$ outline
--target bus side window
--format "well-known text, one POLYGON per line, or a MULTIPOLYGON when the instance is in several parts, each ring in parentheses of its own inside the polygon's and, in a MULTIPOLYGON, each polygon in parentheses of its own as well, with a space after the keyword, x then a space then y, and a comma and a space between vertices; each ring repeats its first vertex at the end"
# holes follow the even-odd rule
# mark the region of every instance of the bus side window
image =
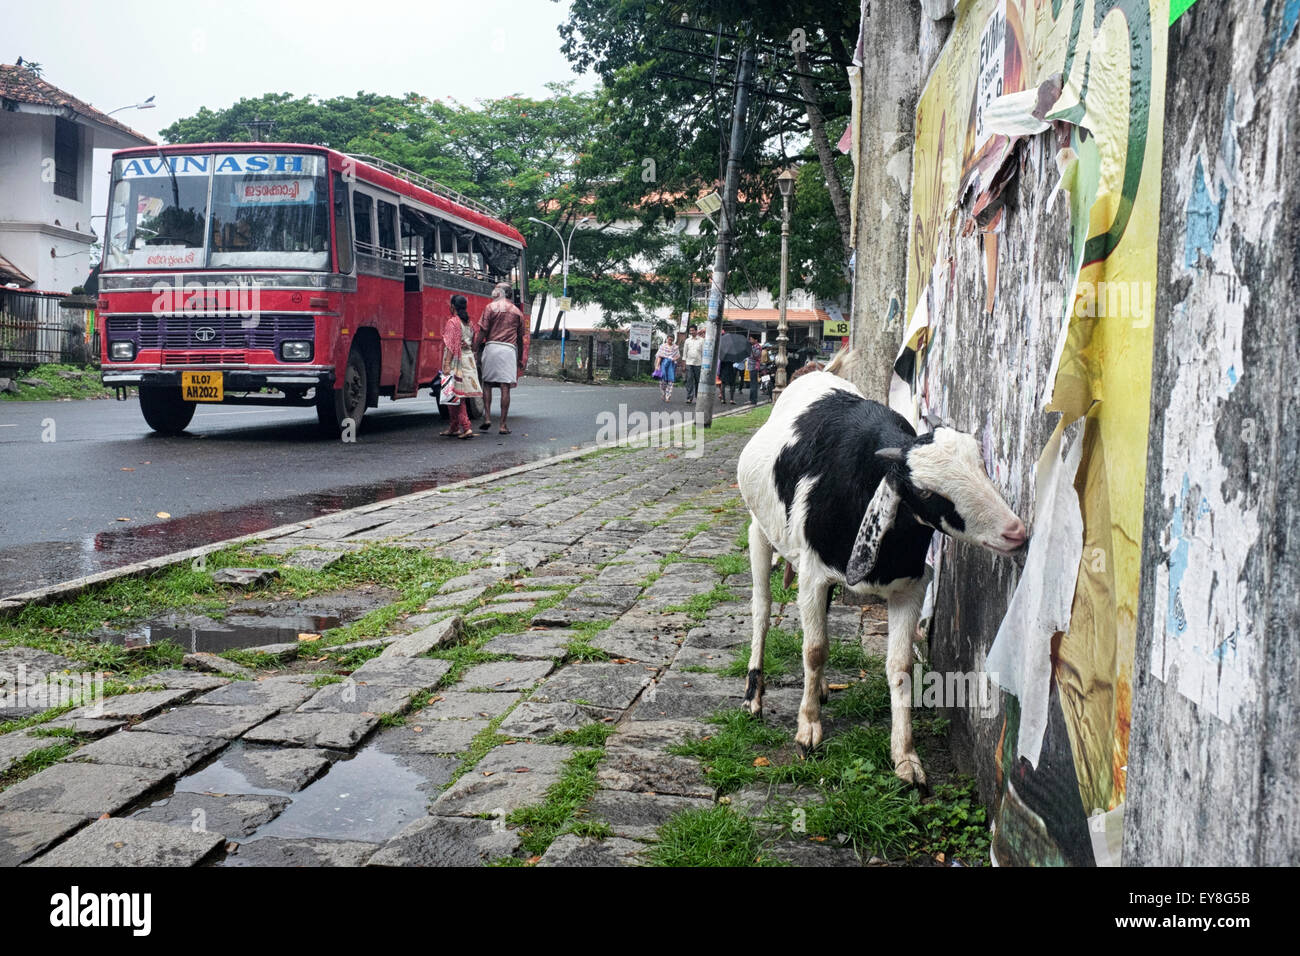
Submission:
POLYGON ((380 251, 380 255, 396 261, 400 261, 397 237, 396 218, 397 207, 393 204, 378 200, 378 232, 380 251))
POLYGON ((354 225, 356 236, 356 245, 359 253, 373 255, 375 251, 372 227, 372 212, 373 202, 371 197, 363 193, 353 192, 354 225))
POLYGON ((335 173, 333 177, 333 188, 334 192, 333 213, 335 229, 335 244, 337 252, 337 268, 340 273, 349 274, 353 271, 353 248, 350 211, 347 188, 340 173, 335 173))

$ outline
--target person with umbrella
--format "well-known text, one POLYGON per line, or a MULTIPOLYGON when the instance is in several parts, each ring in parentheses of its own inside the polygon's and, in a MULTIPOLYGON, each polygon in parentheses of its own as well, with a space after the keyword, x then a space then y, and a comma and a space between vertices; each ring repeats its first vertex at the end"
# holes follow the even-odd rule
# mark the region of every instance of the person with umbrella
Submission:
POLYGON ((750 353, 749 345, 744 335, 732 329, 722 336, 719 342, 719 350, 720 376, 725 397, 722 403, 736 404, 735 396, 737 364, 743 364, 748 360, 750 353))

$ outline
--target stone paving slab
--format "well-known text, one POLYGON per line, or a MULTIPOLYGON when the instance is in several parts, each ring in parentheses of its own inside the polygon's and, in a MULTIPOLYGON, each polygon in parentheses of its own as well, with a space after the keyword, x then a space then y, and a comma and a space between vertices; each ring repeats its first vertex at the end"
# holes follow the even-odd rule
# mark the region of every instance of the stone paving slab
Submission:
POLYGON ((463 720, 453 719, 421 721, 411 717, 404 726, 387 731, 384 735, 384 749, 390 752, 428 754, 441 754, 462 753, 469 750, 475 736, 488 727, 489 720, 481 718, 463 720))
POLYGON ((286 795, 299 791, 321 776, 332 764, 329 752, 310 748, 253 746, 241 741, 223 752, 201 769, 177 780, 175 791, 213 794, 286 795))
POLYGON ((568 643, 577 637, 577 632, 569 629, 537 629, 514 634, 506 634, 498 635, 482 647, 485 652, 496 654, 507 654, 518 658, 542 660, 560 658, 566 653, 568 643))
POLYGON ((189 828, 131 819, 112 818, 97 821, 32 862, 33 866, 52 867, 194 866, 224 843, 224 836, 213 832, 195 832, 189 828))
POLYGON ((307 714, 319 712, 334 714, 366 714, 378 716, 403 712, 410 701, 422 688, 410 685, 370 684, 345 680, 344 682, 327 685, 301 706, 296 713, 307 714))
POLYGON ((101 705, 97 703, 72 710, 65 716, 71 718, 87 717, 96 718, 119 718, 129 720, 141 720, 152 716, 166 707, 181 703, 194 694, 193 690, 186 688, 125 694, 105 699, 101 705))
POLYGON ((214 832, 229 838, 248 836, 280 814, 291 802, 290 798, 273 795, 219 795, 203 793, 179 792, 135 813, 130 819, 214 832))
POLYGON ((213 736, 193 736, 176 733, 152 733, 144 729, 118 732, 86 745, 64 759, 68 761, 163 770, 172 775, 181 775, 225 745, 226 741, 213 736))
POLYGON ((490 662, 474 666, 463 673, 459 686, 466 689, 484 688, 493 692, 507 692, 524 690, 531 687, 552 671, 554 664, 549 660, 537 661, 508 661, 490 662))
POLYGON ((90 818, 116 813, 170 779, 174 775, 166 770, 63 762, 48 768, 0 792, 0 809, 33 810, 75 814, 90 818))
POLYGON ((599 708, 566 702, 547 703, 531 701, 525 701, 517 706, 499 726, 497 732, 502 735, 525 738, 544 738, 566 731, 575 730, 592 723, 616 721, 621 714, 620 710, 599 708))
POLYGON ((481 597, 488 589, 488 585, 484 585, 450 592, 441 591, 422 606, 422 610, 429 611, 455 609, 459 609, 481 597))
POLYGON ((493 718, 503 713, 521 697, 520 693, 472 693, 464 691, 449 690, 440 692, 425 707, 411 717, 418 720, 493 718))
POLYGON ((185 668, 206 672, 229 675, 233 677, 247 678, 255 675, 255 671, 214 654, 202 652, 185 654, 182 663, 185 668))
POLYGON ((310 677, 306 680, 298 679, 295 674, 295 680, 284 677, 269 677, 258 680, 229 682, 223 687, 196 698, 193 704, 272 707, 276 712, 293 710, 312 696, 317 690, 311 686, 310 677))
POLYGON ((68 671, 75 672, 83 670, 84 666, 66 657, 38 649, 21 646, 0 649, 0 688, 18 684, 20 676, 23 684, 39 683, 47 674, 68 671))
POLYGON ((351 673, 351 679, 357 682, 378 685, 414 686, 424 690, 431 690, 439 684, 451 667, 451 661, 429 658, 394 658, 373 658, 351 673))
POLYGON ((443 816, 480 816, 512 811, 521 807, 544 802, 546 789, 559 779, 563 763, 572 755, 572 748, 540 744, 515 743, 500 746, 491 751, 470 771, 463 776, 434 803, 431 813, 443 816))
POLYGON ((111 719, 77 718, 63 717, 42 724, 42 728, 68 728, 74 730, 78 735, 93 739, 97 739, 126 726, 128 722, 123 719, 111 719))
POLYGON ((636 793, 617 790, 599 790, 586 806, 581 819, 607 823, 616 837, 640 840, 654 840, 657 829, 678 813, 690 810, 706 810, 715 805, 711 799, 686 797, 659 793, 636 793))
POLYGON ((641 865, 646 848, 644 844, 629 840, 611 837, 601 840, 580 837, 570 833, 561 836, 553 842, 536 866, 543 867, 604 867, 641 865))
POLYGON ((705 778, 699 761, 691 757, 676 756, 658 751, 622 749, 608 752, 597 768, 597 782, 603 789, 641 793, 668 794, 685 797, 712 799, 715 794, 714 788, 705 778))
POLYGON ((655 672, 638 663, 619 664, 615 663, 572 664, 549 679, 533 693, 532 699, 544 702, 556 702, 565 701, 610 709, 625 710, 651 682, 655 672))
POLYGON ((380 656, 384 658, 399 657, 416 657, 424 655, 441 646, 454 643, 460 638, 463 632, 463 618, 458 615, 454 615, 413 633, 403 636, 384 649, 380 656))
POLYGON ((206 705, 195 703, 170 710, 151 719, 135 725, 132 732, 151 731, 159 734, 182 735, 191 735, 229 740, 239 737, 254 727, 279 713, 279 708, 272 705, 227 706, 214 704, 206 705))
POLYGON ((211 674, 179 669, 168 669, 142 678, 141 683, 151 685, 160 684, 167 689, 187 689, 200 692, 214 690, 232 683, 232 679, 211 674))
POLYGON ((0 810, 0 867, 18 866, 86 824, 86 817, 76 814, 21 810, 0 810))
POLYGON ((348 713, 296 712, 273 718, 246 733, 244 739, 250 742, 305 747, 321 747, 329 749, 350 750, 362 741, 380 721, 376 715, 348 713))
POLYGON ((303 839, 265 837, 249 842, 239 844, 233 852, 228 854, 223 863, 228 866, 292 867, 361 866, 379 849, 379 844, 363 842, 307 838, 303 839))
POLYGON ((497 821, 444 817, 428 817, 412 822, 370 858, 367 865, 374 866, 421 867, 478 866, 493 858, 513 855, 521 840, 517 832, 503 828, 497 821))
POLYGON ((491 617, 518 614, 532 610, 535 606, 533 602, 517 601, 508 603, 490 604, 466 614, 466 621, 475 622, 491 617))

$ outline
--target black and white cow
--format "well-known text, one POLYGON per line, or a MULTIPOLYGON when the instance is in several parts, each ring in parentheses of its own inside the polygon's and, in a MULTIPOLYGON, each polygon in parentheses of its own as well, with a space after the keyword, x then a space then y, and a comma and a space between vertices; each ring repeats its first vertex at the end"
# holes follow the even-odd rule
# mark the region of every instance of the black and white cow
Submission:
POLYGON ((925 558, 934 530, 1008 556, 1025 547, 1027 528, 1002 499, 985 472, 976 438, 946 426, 919 437, 906 419, 881 404, 866 399, 852 384, 827 370, 799 377, 782 393, 769 418, 742 451, 738 465, 738 485, 751 514, 749 547, 753 585, 753 635, 744 705, 755 715, 761 714, 763 687, 762 661, 770 611, 770 574, 774 550, 798 571, 805 679, 795 744, 803 757, 821 742, 820 706, 828 695, 823 669, 827 658, 826 616, 832 587, 839 583, 855 593, 880 596, 888 600, 889 634, 886 668, 891 694, 891 755, 899 778, 923 786, 926 779, 912 742, 909 681, 913 640, 923 603, 925 558))

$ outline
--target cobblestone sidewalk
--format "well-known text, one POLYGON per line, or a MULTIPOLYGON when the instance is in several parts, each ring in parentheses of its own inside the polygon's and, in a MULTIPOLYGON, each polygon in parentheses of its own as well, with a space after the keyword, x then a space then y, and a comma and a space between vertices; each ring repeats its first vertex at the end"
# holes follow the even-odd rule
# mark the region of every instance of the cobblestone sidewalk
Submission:
MULTIPOLYGON (((660 826, 682 811, 712 807, 718 795, 695 757, 670 755, 671 746, 715 732, 708 716, 739 705, 744 679, 718 674, 749 641, 749 573, 739 555, 746 515, 735 488, 734 465, 748 431, 708 436, 703 457, 689 459, 681 448, 619 449, 355 514, 259 546, 288 564, 319 569, 349 551, 379 543, 416 548, 481 567, 447 583, 396 634, 360 645, 375 655, 345 679, 308 673, 230 674, 173 668, 147 679, 165 689, 110 697, 101 714, 70 712, 41 731, 21 730, 0 737, 0 770, 49 743, 49 726, 74 728, 79 746, 58 763, 0 792, 0 865, 454 865, 502 859, 548 865, 622 865, 643 862, 660 826), (542 853, 530 848, 520 814, 555 801, 556 785, 573 776, 583 754, 589 798, 570 812, 542 853), (495 658, 469 667, 451 684, 454 660, 426 657, 488 632, 504 613, 532 623, 493 637, 478 650, 495 658)), ((830 613, 833 638, 883 654, 884 617, 875 608, 836 607, 830 613)), ((770 846, 773 857, 805 865, 860 865, 852 849, 786 839, 770 846)), ((765 699, 766 723, 793 730, 802 675, 793 673, 770 683, 765 699)), ((0 652, 0 671, 22 662, 31 678, 69 663, 45 652, 15 648, 0 652)), ((772 794, 753 786, 727 798, 735 810, 758 815, 772 794)), ((866 674, 854 672, 829 675, 841 690, 866 674)), ((776 605, 774 627, 790 614, 797 631, 797 608, 776 605)))

